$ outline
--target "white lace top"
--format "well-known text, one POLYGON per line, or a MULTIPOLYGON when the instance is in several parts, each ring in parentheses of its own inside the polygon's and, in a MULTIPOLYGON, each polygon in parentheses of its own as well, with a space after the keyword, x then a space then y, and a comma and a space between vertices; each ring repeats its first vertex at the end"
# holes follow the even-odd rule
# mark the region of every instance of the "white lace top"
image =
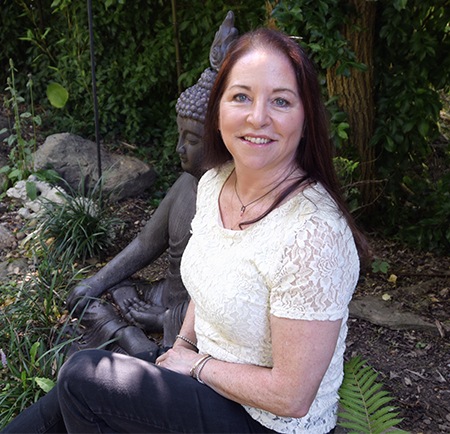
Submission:
POLYGON ((192 236, 182 258, 181 269, 183 281, 196 306, 195 327, 198 347, 202 353, 207 353, 220 360, 272 367, 270 316, 307 320, 335 320, 343 318, 338 342, 331 362, 308 414, 301 418, 280 417, 257 408, 244 406, 251 416, 265 426, 281 433, 326 433, 335 426, 338 394, 343 375, 343 357, 347 329, 348 305, 359 276, 359 261, 351 231, 327 192, 321 185, 312 186, 290 199, 263 219, 242 231, 224 229, 221 219, 218 202, 220 191, 233 167, 230 163, 219 170, 213 169, 203 176, 198 186, 197 211, 192 223, 192 236))

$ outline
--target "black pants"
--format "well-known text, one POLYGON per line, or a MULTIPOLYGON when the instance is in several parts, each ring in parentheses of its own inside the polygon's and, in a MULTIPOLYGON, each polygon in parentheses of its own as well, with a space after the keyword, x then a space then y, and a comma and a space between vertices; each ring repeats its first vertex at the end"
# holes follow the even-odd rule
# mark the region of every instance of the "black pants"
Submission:
POLYGON ((23 412, 5 428, 4 433, 176 433, 262 433, 273 432, 252 419, 241 405, 223 397, 207 386, 199 383, 192 378, 154 365, 144 360, 102 350, 86 350, 73 355, 61 369, 56 388, 23 412))

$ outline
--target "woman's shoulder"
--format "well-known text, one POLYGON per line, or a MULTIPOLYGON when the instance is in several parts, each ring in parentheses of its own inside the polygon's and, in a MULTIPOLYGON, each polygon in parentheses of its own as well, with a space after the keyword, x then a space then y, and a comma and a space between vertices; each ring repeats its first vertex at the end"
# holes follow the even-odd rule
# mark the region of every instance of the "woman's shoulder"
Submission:
POLYGON ((221 187, 228 177, 234 168, 234 165, 231 161, 220 166, 207 170, 200 179, 199 184, 199 189, 210 188, 219 185, 221 189, 221 187))
POLYGON ((342 213, 338 206, 324 186, 320 183, 316 182, 310 184, 305 188, 298 192, 291 204, 291 208, 295 213, 299 213, 301 217, 307 219, 313 217, 327 219, 339 219, 342 217, 342 213))

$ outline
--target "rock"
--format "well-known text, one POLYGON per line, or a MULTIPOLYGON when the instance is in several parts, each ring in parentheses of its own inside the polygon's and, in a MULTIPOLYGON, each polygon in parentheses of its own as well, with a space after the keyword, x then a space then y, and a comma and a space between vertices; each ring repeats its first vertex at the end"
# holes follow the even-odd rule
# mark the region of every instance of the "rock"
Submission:
POLYGON ((20 181, 18 182, 6 192, 7 196, 18 200, 23 203, 24 206, 19 210, 19 215, 27 219, 33 218, 43 210, 45 206, 42 199, 47 199, 55 203, 64 203, 64 197, 60 188, 53 187, 46 182, 38 180, 35 175, 30 175, 26 181, 20 181), (33 200, 29 199, 26 188, 26 184, 31 182, 35 183, 37 194, 37 198, 33 200))
POLYGON ((397 330, 410 329, 421 330, 437 333, 439 333, 435 325, 424 320, 416 314, 409 312, 402 312, 399 304, 391 301, 385 301, 380 298, 382 297, 368 296, 358 298, 354 298, 350 303, 350 316, 352 317, 366 320, 374 324, 397 330))
MULTIPOLYGON (((77 192, 83 178, 86 189, 93 189, 98 179, 97 145, 93 142, 69 133, 61 133, 49 136, 42 145, 38 148, 33 157, 36 170, 52 168, 77 192)), ((104 178, 103 191, 115 200, 138 195, 151 186, 156 178, 156 174, 153 168, 136 158, 108 153, 101 148, 102 173, 104 178)))
POLYGON ((29 265, 26 259, 21 258, 10 261, 12 262, 6 261, 0 262, 0 281, 5 282, 13 276, 18 275, 24 275, 28 269, 29 265))
POLYGON ((24 258, 17 258, 12 261, 8 264, 7 269, 8 275, 25 275, 29 267, 28 261, 24 258))
POLYGON ((0 251, 3 251, 2 252, 7 248, 13 247, 16 242, 16 237, 2 224, 0 224, 0 251))

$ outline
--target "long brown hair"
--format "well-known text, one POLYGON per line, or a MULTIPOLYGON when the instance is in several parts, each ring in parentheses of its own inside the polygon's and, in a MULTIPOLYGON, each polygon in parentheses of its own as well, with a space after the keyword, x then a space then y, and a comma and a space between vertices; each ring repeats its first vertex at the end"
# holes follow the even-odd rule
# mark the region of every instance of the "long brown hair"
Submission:
POLYGON ((254 31, 244 34, 231 45, 217 76, 210 97, 205 121, 204 138, 204 156, 203 163, 206 169, 221 165, 233 159, 222 139, 219 129, 219 112, 220 102, 227 85, 230 73, 235 64, 246 54, 254 49, 261 48, 272 50, 284 54, 291 64, 296 77, 298 89, 305 113, 304 135, 297 146, 296 161, 299 166, 307 175, 285 189, 274 202, 267 212, 254 221, 264 217, 303 182, 313 183, 319 182, 323 185, 334 200, 347 220, 354 236, 361 259, 365 258, 367 253, 367 243, 362 233, 358 230, 341 193, 340 185, 333 162, 334 148, 329 136, 328 114, 321 95, 321 91, 315 66, 301 46, 288 36, 281 32, 271 29, 261 28, 254 31))

